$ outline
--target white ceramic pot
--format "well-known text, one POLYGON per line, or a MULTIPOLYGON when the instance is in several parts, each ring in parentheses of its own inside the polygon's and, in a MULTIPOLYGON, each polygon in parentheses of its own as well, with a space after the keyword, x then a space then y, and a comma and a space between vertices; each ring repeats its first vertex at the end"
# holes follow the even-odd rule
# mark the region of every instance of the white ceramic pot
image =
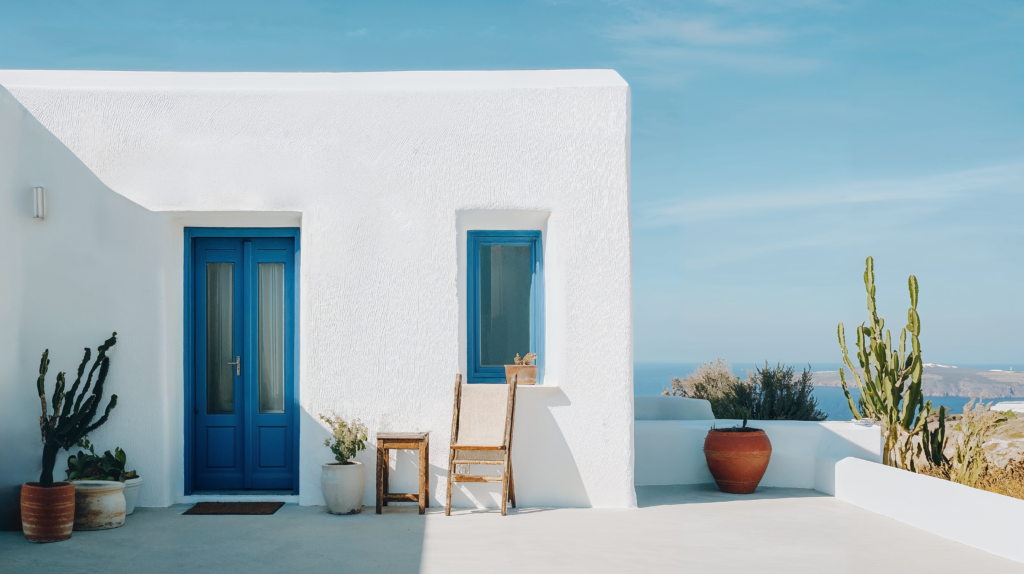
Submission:
POLYGON ((126 515, 131 515, 135 508, 142 481, 141 477, 125 480, 125 487, 123 492, 126 503, 126 515))
POLYGON ((125 521, 126 502, 123 492, 126 484, 116 481, 93 481, 74 481, 75 489, 75 507, 74 530, 82 531, 110 529, 122 526, 125 521))
POLYGON ((326 502, 329 514, 353 514, 361 512, 365 481, 364 464, 353 461, 345 465, 334 463, 322 465, 321 485, 323 496, 326 502))

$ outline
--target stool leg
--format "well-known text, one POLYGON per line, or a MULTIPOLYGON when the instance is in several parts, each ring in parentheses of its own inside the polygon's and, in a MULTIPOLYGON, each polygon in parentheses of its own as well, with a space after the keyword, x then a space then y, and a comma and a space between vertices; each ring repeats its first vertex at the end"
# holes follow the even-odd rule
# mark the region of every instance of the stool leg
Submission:
POLYGON ((384 468, 383 493, 384 495, 383 502, 383 506, 387 506, 388 502, 387 498, 390 493, 390 449, 385 446, 383 458, 384 468))
POLYGON ((429 508, 429 475, 430 477, 429 468, 429 433, 424 440, 424 449, 425 453, 421 473, 423 474, 424 488, 427 494, 424 504, 424 508, 429 508))
POLYGON ((425 444, 421 444, 418 450, 419 460, 419 491, 418 496, 419 514, 423 515, 425 513, 427 492, 426 483, 426 467, 427 465, 425 444))
POLYGON ((384 495, 383 485, 386 479, 385 474, 387 467, 387 463, 385 459, 386 453, 382 440, 377 440, 376 480, 376 514, 381 514, 384 495))

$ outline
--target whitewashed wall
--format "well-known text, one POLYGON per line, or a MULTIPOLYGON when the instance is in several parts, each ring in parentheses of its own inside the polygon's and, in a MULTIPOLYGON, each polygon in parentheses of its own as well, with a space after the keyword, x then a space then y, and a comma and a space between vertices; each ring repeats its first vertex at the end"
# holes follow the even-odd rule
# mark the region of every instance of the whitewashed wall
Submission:
MULTIPOLYGON (((43 346, 67 345, 68 369, 78 364, 75 349, 116 328, 122 336, 113 373, 125 406, 136 400, 138 415, 114 417, 97 439, 125 444, 139 453, 140 472, 148 478, 139 504, 163 505, 182 498, 184 450, 182 404, 182 227, 301 225, 301 504, 320 504, 319 465, 330 459, 316 415, 328 410, 363 419, 373 431, 431 430, 431 490, 437 503, 443 494, 454 373, 466 371, 460 325, 458 213, 548 212, 545 234, 546 278, 548 387, 521 391, 516 433, 517 496, 524 505, 635 506, 633 487, 632 344, 629 205, 629 87, 612 71, 325 74, 223 74, 0 71, 1 83, 56 137, 43 145, 80 171, 67 176, 77 192, 122 210, 75 210, 66 215, 104 240, 73 246, 99 261, 103 272, 93 275, 87 258, 49 272, 67 278, 56 300, 25 295, 51 276, 26 271, 3 298, 19 307, 19 325, 0 334, 19 343, 10 353, 17 367, 1 381, 5 407, 19 414, 19 451, 30 452, 37 430, 30 374, 43 346), (106 278, 122 279, 122 291, 81 313, 74 302, 108 290, 106 278), (28 319, 45 315, 60 319, 60 325, 28 319)), ((5 198, 26 195, 32 185, 60 186, 45 180, 53 163, 41 161, 37 172, 14 177, 24 166, 0 159, 5 198)), ((492 488, 458 491, 456 504, 495 504, 492 488)), ((53 257, 76 239, 52 237, 35 256, 53 257)), ((413 481, 408 457, 399 457, 396 488, 413 481)), ((20 214, 13 240, 29 240, 31 219, 20 214)), ((4 130, 5 144, 36 156, 4 130)), ((31 474, 3 477, 6 489, 31 474)), ((64 199, 54 196, 53 209, 65 209, 64 199)), ((372 480, 368 480, 365 502, 372 501, 372 480)), ((371 462, 372 449, 359 458, 371 462)))
MULTIPOLYGON (((129 454, 129 465, 139 468, 147 484, 140 501, 149 505, 169 504, 174 478, 169 452, 173 414, 181 405, 167 403, 172 359, 168 354, 169 322, 163 302, 167 295, 167 243, 162 236, 166 216, 152 213, 112 192, 55 137, 36 121, 7 91, 0 87, 0 269, 0 416, 0 519, 5 527, 19 527, 17 509, 21 483, 39 479, 42 448, 39 429, 40 406, 35 385, 41 353, 49 347, 51 364, 45 387, 52 393, 57 371, 70 371, 72 380, 86 345, 94 350, 116 329, 120 340, 110 353, 112 360, 104 401, 114 392, 120 400, 107 425, 93 434, 93 441, 104 450, 122 446, 129 454), (31 188, 45 186, 49 207, 44 220, 33 219, 31 188)), ((54 476, 63 478, 66 456, 62 451, 54 476)))

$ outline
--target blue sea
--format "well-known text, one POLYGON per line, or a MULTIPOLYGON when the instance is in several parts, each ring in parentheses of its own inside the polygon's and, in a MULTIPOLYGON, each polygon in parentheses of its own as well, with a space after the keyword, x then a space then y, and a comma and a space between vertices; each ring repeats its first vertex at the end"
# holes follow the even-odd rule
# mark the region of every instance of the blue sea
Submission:
MULTIPOLYGON (((634 363, 634 395, 660 395, 664 389, 669 386, 670 377, 684 377, 693 372, 699 367, 701 363, 634 363)), ((818 401, 819 409, 828 414, 828 420, 848 420, 852 418, 843 390, 839 387, 814 387, 814 395, 818 401)), ((949 413, 956 414, 962 413, 964 405, 970 401, 970 397, 926 397, 936 409, 943 404, 949 413)), ((732 363, 732 371, 742 379, 746 378, 747 370, 753 370, 756 364, 762 367, 764 363, 732 363)), ((983 370, 994 369, 1005 369, 1024 370, 1024 365, 958 365, 963 367, 983 370)), ((811 365, 813 371, 836 371, 841 365, 837 363, 821 363, 811 365)), ((794 369, 797 373, 808 365, 794 365, 794 369)), ((859 391, 852 389, 851 393, 856 401, 859 397, 859 391)))

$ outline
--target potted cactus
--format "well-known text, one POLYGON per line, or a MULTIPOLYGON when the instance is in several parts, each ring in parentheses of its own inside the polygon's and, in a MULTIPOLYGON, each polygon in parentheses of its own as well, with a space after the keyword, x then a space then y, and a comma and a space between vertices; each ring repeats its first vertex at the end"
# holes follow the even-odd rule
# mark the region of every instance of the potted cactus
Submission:
POLYGON ((513 365, 505 365, 506 376, 507 382, 511 383, 514 377, 518 377, 517 382, 518 385, 535 385, 537 377, 537 365, 533 364, 536 361, 537 355, 531 352, 520 358, 519 353, 515 356, 513 365))
POLYGON ((112 395, 102 416, 93 423, 102 398, 103 387, 109 368, 109 357, 105 354, 116 342, 116 332, 99 347, 96 358, 81 389, 82 379, 91 356, 91 350, 87 347, 71 389, 65 393, 65 372, 58 373, 49 408, 45 390, 45 378, 49 365, 48 350, 44 351, 40 365, 37 387, 42 409, 40 424, 43 446, 42 471, 38 482, 23 483, 21 494, 21 512, 23 531, 26 538, 34 542, 55 542, 70 538, 74 521, 76 487, 70 482, 54 482, 53 475, 57 455, 60 449, 68 450, 83 437, 105 423, 117 402, 117 395, 112 395))
POLYGON ((358 418, 350 424, 337 415, 327 416, 321 414, 319 418, 329 425, 332 436, 325 439, 324 443, 334 454, 336 462, 322 464, 321 487, 329 514, 355 514, 361 512, 363 495, 365 486, 365 472, 362 463, 352 460, 360 450, 364 450, 367 437, 367 429, 358 418))

